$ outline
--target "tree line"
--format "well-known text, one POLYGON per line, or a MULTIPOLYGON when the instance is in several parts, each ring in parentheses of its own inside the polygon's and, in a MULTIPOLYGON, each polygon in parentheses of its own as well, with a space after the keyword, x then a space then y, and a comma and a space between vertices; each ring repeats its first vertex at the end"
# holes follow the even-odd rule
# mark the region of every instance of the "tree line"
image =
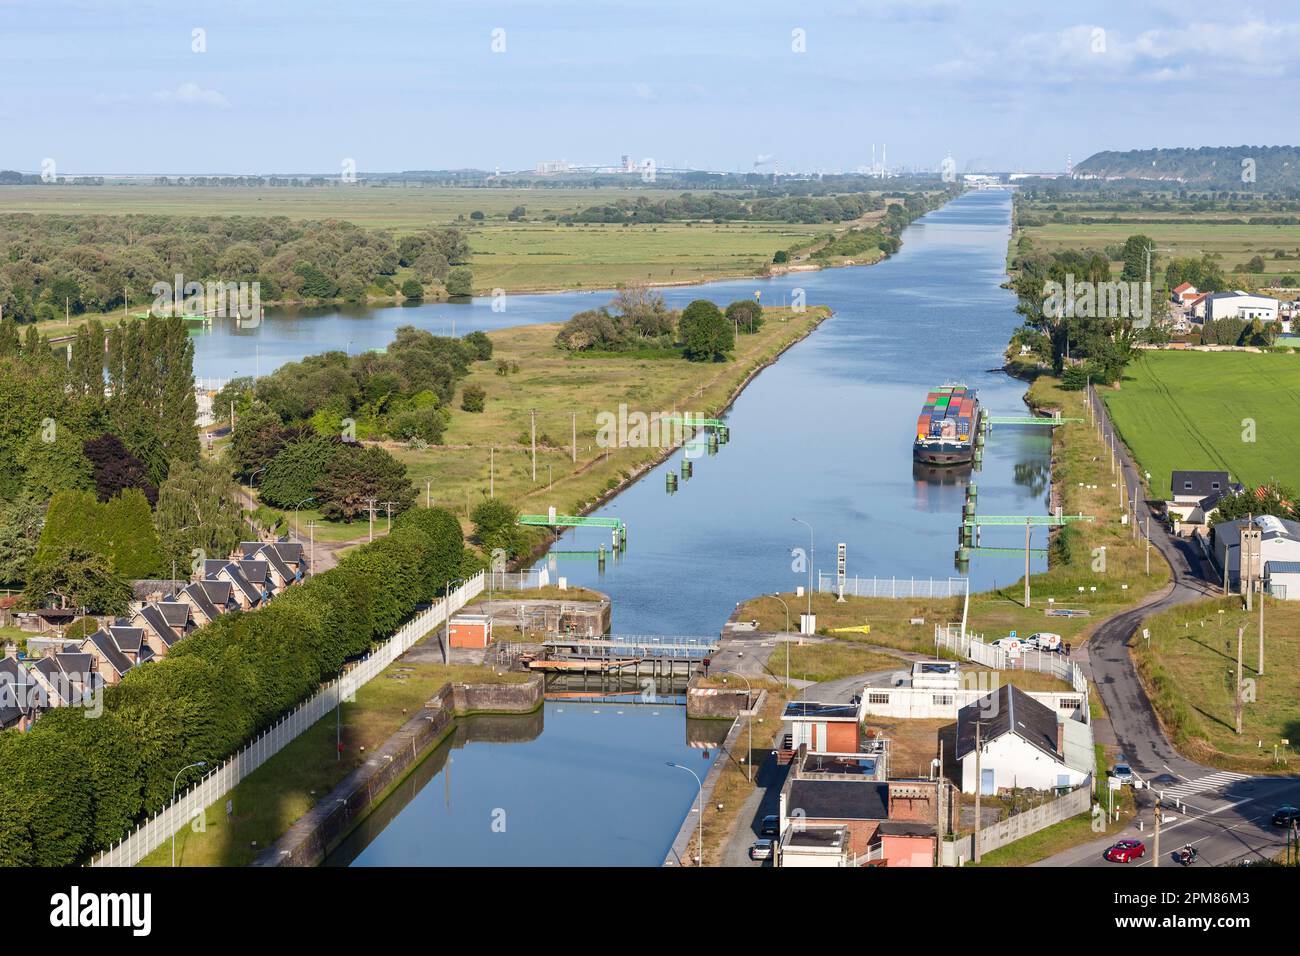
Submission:
POLYGON ((399 289, 395 277, 402 268, 421 284, 456 282, 449 295, 468 294, 470 244, 459 229, 428 229, 398 238, 383 230, 367 230, 345 221, 298 221, 286 217, 81 216, 0 214, 0 313, 22 323, 152 304, 154 282, 173 283, 179 273, 186 282, 259 282, 261 301, 362 300, 369 294, 395 295, 399 289))

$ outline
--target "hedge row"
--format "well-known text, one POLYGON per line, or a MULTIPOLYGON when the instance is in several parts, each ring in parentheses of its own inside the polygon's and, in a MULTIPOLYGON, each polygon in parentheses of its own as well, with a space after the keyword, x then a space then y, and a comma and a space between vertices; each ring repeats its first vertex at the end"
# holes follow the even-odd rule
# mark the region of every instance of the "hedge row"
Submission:
POLYGON ((0 865, 68 866, 122 838, 142 816, 157 812, 170 799, 174 774, 183 766, 202 759, 212 768, 333 676, 347 656, 362 652, 394 631, 417 605, 440 595, 446 583, 463 575, 468 561, 458 520, 444 509, 415 509, 396 520, 391 534, 348 554, 336 567, 286 591, 261 610, 223 615, 176 646, 166 659, 135 670, 104 694, 103 715, 91 720, 80 707, 48 710, 28 733, 0 732, 0 865))

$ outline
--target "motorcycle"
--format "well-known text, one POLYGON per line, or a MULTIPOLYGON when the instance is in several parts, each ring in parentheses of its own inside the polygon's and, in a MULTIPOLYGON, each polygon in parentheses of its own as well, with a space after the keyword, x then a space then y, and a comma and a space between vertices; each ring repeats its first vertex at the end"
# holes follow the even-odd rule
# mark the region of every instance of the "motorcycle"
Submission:
POLYGON ((1198 857, 1198 852, 1195 847, 1189 846, 1184 847, 1175 853, 1175 859, 1180 865, 1185 866, 1190 865, 1196 861, 1198 857))

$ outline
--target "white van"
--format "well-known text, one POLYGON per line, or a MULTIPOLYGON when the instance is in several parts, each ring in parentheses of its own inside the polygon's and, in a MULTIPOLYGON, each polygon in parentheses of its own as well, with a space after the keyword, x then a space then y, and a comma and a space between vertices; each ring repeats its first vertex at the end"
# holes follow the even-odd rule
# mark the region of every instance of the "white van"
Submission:
POLYGON ((1047 632, 1039 632, 1030 636, 1027 641, 1031 646, 1044 651, 1060 651, 1062 643, 1062 638, 1059 634, 1047 632))

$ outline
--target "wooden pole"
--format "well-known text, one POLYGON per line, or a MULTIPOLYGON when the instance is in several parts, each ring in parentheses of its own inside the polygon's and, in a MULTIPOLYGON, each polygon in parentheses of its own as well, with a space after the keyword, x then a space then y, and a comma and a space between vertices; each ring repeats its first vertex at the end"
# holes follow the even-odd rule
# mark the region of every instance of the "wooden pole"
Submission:
POLYGON ((536 415, 535 410, 530 410, 531 422, 531 434, 532 456, 532 480, 535 485, 536 481, 536 415))
POLYGON ((572 414, 572 449, 571 460, 576 464, 576 412, 572 414))
POLYGON ((981 861, 981 843, 980 838, 981 816, 982 775, 981 752, 981 723, 976 720, 975 754, 976 758, 976 783, 973 862, 977 864, 981 861))

